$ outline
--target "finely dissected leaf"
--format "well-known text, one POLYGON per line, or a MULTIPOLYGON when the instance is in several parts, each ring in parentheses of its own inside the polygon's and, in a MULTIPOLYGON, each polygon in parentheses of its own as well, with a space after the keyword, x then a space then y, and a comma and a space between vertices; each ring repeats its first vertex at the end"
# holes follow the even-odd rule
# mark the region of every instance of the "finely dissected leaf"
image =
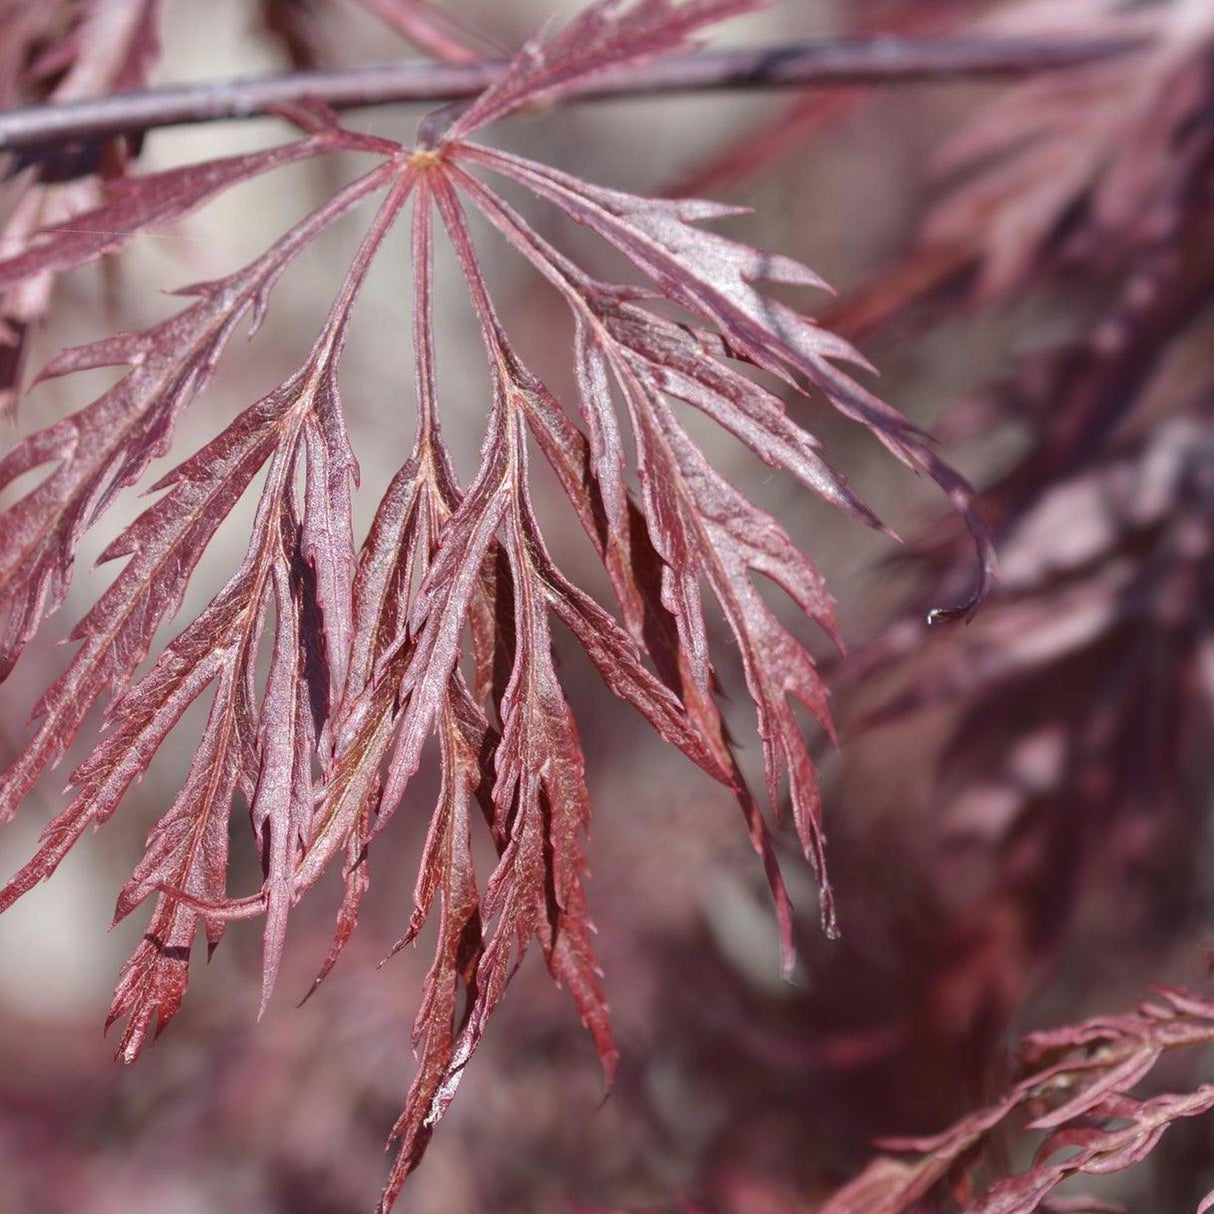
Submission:
POLYGON ((916 1153, 921 1157, 909 1162, 881 1156, 823 1206, 824 1214, 910 1214, 927 1201, 965 1192, 967 1178, 980 1175, 987 1143, 1011 1120, 1031 1115, 1028 1128, 1051 1128, 1028 1169, 996 1180, 963 1207, 973 1214, 1027 1214, 1045 1207, 1046 1198, 1064 1181, 1083 1175, 1103 1175, 1133 1166, 1148 1155, 1170 1125, 1182 1118, 1201 1115, 1214 1109, 1214 1085, 1201 1085, 1190 1092, 1135 1099, 1127 1093, 1149 1073, 1166 1051, 1206 1046, 1214 1037, 1214 1004, 1183 990, 1160 990, 1161 1001, 1144 1002, 1137 1013, 1093 1019, 1074 1026, 1031 1034, 1021 1043, 1018 1080, 998 1103, 968 1116, 934 1138, 886 1141, 885 1150, 916 1153), (1080 1084, 1080 1095, 1066 1098, 1080 1084))
MULTIPOLYGON (((109 690, 108 731, 71 776, 71 803, 49 826, 37 853, 0 894, 0 909, 50 874, 86 828, 110 817, 191 705, 210 697, 189 773, 117 902, 119 918, 155 897, 149 933, 124 970, 109 1019, 127 1018, 120 1053, 131 1059, 181 1005, 199 925, 213 949, 229 920, 264 915, 262 1010, 279 973, 291 910, 335 862, 344 866, 335 935, 312 989, 331 972, 354 930, 377 852, 434 742, 441 774, 402 947, 434 917, 438 940, 412 1034, 419 1065, 393 1136, 400 1146, 382 1203, 386 1210, 422 1154, 523 955, 534 941, 591 1034, 609 1083, 618 1059, 594 952, 586 882, 590 801, 585 757, 554 654, 552 617, 564 623, 608 687, 694 763, 735 792, 776 901, 786 968, 792 965, 792 915, 769 825, 743 777, 719 709, 704 586, 723 609, 757 713, 769 803, 777 807, 787 787, 797 834, 819 880, 824 926, 836 927, 825 870, 818 779, 797 713, 803 709, 832 736, 826 689, 811 653, 768 605, 754 579, 762 574, 838 646, 833 603, 816 569, 776 521, 744 498, 694 446, 680 413, 691 408, 722 426, 766 462, 866 526, 882 526, 754 369, 799 392, 817 388, 903 460, 939 480, 980 538, 986 588, 990 557, 969 508, 970 491, 908 422, 838 367, 863 360, 845 343, 760 291, 761 282, 821 286, 809 269, 697 226, 736 211, 707 202, 661 202, 592 186, 539 164, 465 142, 471 131, 626 64, 682 48, 713 21, 758 7, 752 0, 604 0, 546 40, 536 40, 436 139, 444 115, 425 125, 420 151, 345 131, 319 106, 298 107, 288 116, 308 134, 296 144, 120 183, 90 215, 45 231, 0 266, 0 290, 116 252, 137 231, 181 217, 227 188, 277 165, 338 148, 383 158, 240 272, 187 290, 196 301, 168 322, 60 354, 45 374, 124 364, 126 375, 90 406, 18 443, 0 462, 0 488, 46 465, 44 480, 0 514, 0 665, 6 673, 46 614, 63 603, 80 535, 168 449, 178 415, 202 390, 244 316, 256 327, 275 283, 298 252, 370 193, 388 190, 303 367, 152 488, 159 495, 103 554, 127 563, 72 635, 80 647, 39 704, 36 736, 0 781, 0 811, 9 812, 73 742, 89 707, 109 690), (358 471, 337 382, 349 318, 373 258, 411 198, 417 432, 412 452, 389 483, 357 556, 352 521, 358 471), (480 328, 492 384, 479 465, 466 487, 458 484, 440 426, 434 298, 434 215, 452 243, 480 328), (578 422, 516 352, 483 273, 464 205, 466 200, 558 290, 572 315, 578 422), (606 239, 652 281, 649 290, 600 283, 556 249, 474 174, 483 169, 522 185, 606 239), (621 621, 565 577, 539 529, 527 461, 534 440, 612 581, 621 621), (137 677, 213 536, 260 474, 256 515, 245 558, 230 580, 137 677), (237 801, 244 800, 263 878, 253 893, 228 890, 228 824, 237 801), (484 829, 497 857, 485 880, 473 864, 475 832, 484 829), (630 493, 629 449, 636 449, 640 494, 630 493)), ((426 17, 426 6, 366 1, 374 9, 426 17)), ((1084 1096, 1098 1108, 1110 1095, 1092 1085, 1084 1096)))

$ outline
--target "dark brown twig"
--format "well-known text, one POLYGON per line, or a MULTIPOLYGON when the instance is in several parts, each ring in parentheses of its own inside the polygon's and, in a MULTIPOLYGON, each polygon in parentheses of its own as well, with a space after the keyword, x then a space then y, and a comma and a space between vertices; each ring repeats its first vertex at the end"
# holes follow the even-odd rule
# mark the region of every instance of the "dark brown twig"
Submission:
MULTIPOLYGON (((584 99, 634 97, 687 91, 795 88, 1013 77, 1070 67, 1127 53, 1143 46, 1142 40, 921 40, 893 37, 847 40, 828 40, 704 53, 601 74, 574 95, 584 99)), ((0 112, 0 149, 20 150, 92 141, 120 134, 134 135, 152 128, 263 116, 282 105, 310 98, 322 99, 337 109, 405 102, 432 103, 454 101, 480 93, 502 67, 499 61, 453 65, 426 61, 335 71, 302 72, 155 89, 66 104, 33 106, 0 112)))

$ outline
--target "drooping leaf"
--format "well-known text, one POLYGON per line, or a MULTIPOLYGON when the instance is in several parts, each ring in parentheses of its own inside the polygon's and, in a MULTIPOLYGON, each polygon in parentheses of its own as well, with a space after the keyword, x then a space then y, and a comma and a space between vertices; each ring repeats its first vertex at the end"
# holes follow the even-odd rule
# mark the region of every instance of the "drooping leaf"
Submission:
POLYGON ((0 462, 0 487, 45 466, 44 479, 0 515, 0 657, 9 668, 43 618, 63 602, 81 534, 168 449, 179 413, 204 389, 231 335, 247 315, 255 329, 272 289, 296 253, 373 191, 388 190, 304 366, 153 487, 159 495, 104 553, 126 564, 75 633, 80 648, 43 700, 35 739, 0 782, 0 806, 10 810, 73 742, 89 708, 108 690, 107 731, 72 775, 70 803, 50 825, 37 853, 0 894, 0 909, 51 873, 87 827, 107 820, 192 705, 207 701, 189 772, 119 899, 119 917, 155 898, 148 934, 123 972, 110 1019, 127 1021, 120 1052, 131 1059, 181 1005, 198 928, 214 948, 229 920, 264 916, 262 1009, 279 974, 291 909, 338 863, 345 883, 333 939, 316 982, 330 973, 354 931, 372 867, 433 748, 442 771, 402 945, 436 919, 437 944, 412 1033, 419 1065, 394 1134, 400 1146, 382 1203, 386 1210, 424 1151, 524 954, 535 945, 590 1032, 609 1082, 617 1060, 603 978, 595 965, 587 872, 591 777, 554 651, 553 616, 568 628, 611 692, 637 709, 661 737, 736 794, 777 903, 786 968, 791 966, 791 911, 769 822, 745 782, 720 712, 706 586, 722 609, 757 709, 769 803, 776 809, 788 790, 796 832, 820 882, 824 925, 835 928, 824 864, 820 796, 800 710, 831 732, 825 687, 810 651, 767 603, 754 577, 774 581, 805 618, 839 643, 832 602, 815 568, 776 521, 746 500, 699 452, 680 415, 695 409, 858 523, 882 526, 755 370, 776 376, 791 394, 817 390, 906 462, 935 476, 969 520, 969 490, 908 422, 839 367, 863 362, 848 345, 761 291, 762 282, 821 286, 808 268, 708 231, 700 224, 736 212, 709 202, 659 202, 603 188, 465 140, 484 124, 576 89, 599 74, 684 47, 713 21, 758 7, 749 0, 605 0, 520 53, 490 89, 446 127, 430 122, 419 150, 344 131, 322 107, 299 106, 289 115, 306 134, 296 145, 123 182, 88 218, 50 228, 0 265, 0 289, 113 254, 137 231, 178 218, 253 174, 327 150, 378 155, 379 162, 245 269, 187 291, 196 301, 168 322, 61 354, 46 374, 122 364, 127 374, 90 406, 18 443, 0 462), (348 320, 369 268, 409 198, 414 205, 412 240, 417 439, 386 491, 358 554, 352 528, 358 468, 338 385, 348 320), (479 467, 460 485, 440 425, 434 312, 434 215, 452 244, 480 329, 491 381, 479 467), (576 409, 560 399, 523 360, 492 297, 464 205, 472 204, 558 291, 572 314, 576 409), (482 169, 520 184, 588 226, 650 278, 647 290, 602 284, 557 250, 478 178, 482 169), (611 578, 620 619, 569 580, 539 529, 529 462, 534 441, 611 578), (248 490, 258 493, 255 521, 240 568, 139 674, 216 532, 248 490), (255 892, 228 889, 229 819, 243 800, 263 876, 255 892), (496 856, 483 879, 472 860, 482 829, 496 856))

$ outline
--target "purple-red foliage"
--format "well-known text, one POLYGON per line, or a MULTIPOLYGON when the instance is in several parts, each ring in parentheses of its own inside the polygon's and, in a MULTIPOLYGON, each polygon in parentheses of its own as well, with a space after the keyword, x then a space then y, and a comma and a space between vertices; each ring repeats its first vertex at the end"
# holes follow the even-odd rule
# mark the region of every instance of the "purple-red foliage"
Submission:
MULTIPOLYGON (((795 704, 831 729, 825 687, 811 655, 768 608, 751 575, 774 581, 809 619, 838 641, 832 602, 816 569, 775 520, 750 503, 707 462, 679 419, 684 406, 709 416, 778 468, 862 523, 881 525, 749 367, 800 393, 814 388, 906 464, 935 478, 965 517, 983 552, 978 591, 943 616, 966 616, 988 585, 992 560, 965 485, 914 427, 842 369, 864 361, 842 340, 760 290, 762 282, 822 286, 808 268, 703 229, 737 208, 635 197, 471 141, 485 125, 560 96, 596 72, 681 49, 708 24, 755 7, 754 0, 601 0, 553 35, 530 42, 479 99, 429 122, 417 149, 347 131, 319 106, 290 112, 305 137, 282 147, 115 182, 94 207, 36 231, 0 265, 0 289, 10 292, 113 253, 142 229, 182 217, 229 187, 294 161, 338 151, 366 153, 379 161, 235 274, 182 291, 192 302, 169 320, 59 354, 42 376, 120 365, 127 373, 90 405, 18 442, 0 462, 0 487, 45 466, 45 477, 0 514, 0 669, 7 674, 46 616, 64 603, 80 538, 170 445, 179 414, 205 389, 230 338, 246 320, 255 331, 281 273, 323 230, 376 193, 384 197, 304 365, 153 486, 157 498, 102 553, 123 570, 72 633, 77 652, 36 706, 34 735, 0 780, 0 812, 8 818, 47 768, 65 756, 92 705, 104 698, 107 730, 69 779, 70 802, 46 829, 37 853, 0 892, 0 910, 51 874, 87 828, 108 820, 192 703, 210 705, 185 781, 118 899, 118 919, 152 899, 150 929, 121 974, 109 1021, 126 1020, 118 1053, 130 1061, 180 1008, 198 929, 213 950, 232 918, 265 916, 263 1009, 276 981, 291 909, 334 863, 343 866, 345 890, 323 979, 353 932, 382 830, 403 803, 429 742, 437 740, 442 775, 404 944, 437 915, 438 941, 413 1034, 420 1065, 393 1135, 401 1144, 382 1204, 389 1207, 420 1156, 526 947, 536 939, 554 978, 569 990, 610 1077, 617 1059, 586 912, 584 835, 591 815, 581 745, 552 657, 551 617, 568 627, 611 690, 698 765, 735 791, 772 886, 790 954, 790 913, 763 814, 743 782, 716 704, 702 589, 709 586, 738 644, 757 713, 770 803, 788 786, 796 830, 821 886, 824 927, 836 930, 823 853, 818 782, 795 704), (359 470, 345 427, 338 375, 350 314, 382 240, 411 204, 418 425, 414 449, 389 486, 360 551, 353 540, 352 498, 359 470), (434 220, 452 243, 478 320, 492 385, 479 469, 465 488, 457 480, 441 431, 432 312, 434 220), (468 223, 471 206, 560 292, 576 323, 577 419, 522 361, 494 307, 468 223), (557 570, 530 501, 529 440, 549 463, 605 566, 619 602, 622 624, 557 570), (531 191, 606 241, 650 281, 647 289, 597 281, 557 250, 482 179, 485 174, 531 191), (225 585, 135 678, 218 528, 257 479, 257 510, 245 558, 225 585), (247 897, 228 890, 229 816, 245 800, 264 883, 247 897), (482 887, 472 857, 478 817, 498 853, 482 887), (625 421, 638 454, 639 496, 627 488, 625 421)), ((371 5, 404 21, 425 18, 427 5, 371 5)))
MULTIPOLYGON (((1173 1122, 1214 1110, 1214 1084, 1203 1084, 1180 1094, 1161 1093, 1139 1098, 1131 1095, 1168 1051, 1208 1046, 1214 1039, 1214 1003, 1184 990, 1162 987, 1134 1013, 1096 1018, 1072 1026, 1033 1033, 1024 1038, 1017 1061, 1015 1081, 1003 1097, 930 1138, 886 1141, 882 1146, 892 1154, 880 1157, 822 1207, 821 1214, 913 1214, 925 1210, 962 1210, 969 1214, 1029 1214, 1038 1209, 1101 1211, 1111 1207, 1089 1198, 1050 1199, 1055 1190, 1068 1179, 1112 1174, 1145 1160, 1173 1122), (1043 1134, 1029 1167, 991 1179, 990 1170, 1010 1172, 992 1146, 1010 1122, 1043 1134)), ((1200 1205, 1199 1214, 1214 1205, 1213 1192, 1200 1205)))

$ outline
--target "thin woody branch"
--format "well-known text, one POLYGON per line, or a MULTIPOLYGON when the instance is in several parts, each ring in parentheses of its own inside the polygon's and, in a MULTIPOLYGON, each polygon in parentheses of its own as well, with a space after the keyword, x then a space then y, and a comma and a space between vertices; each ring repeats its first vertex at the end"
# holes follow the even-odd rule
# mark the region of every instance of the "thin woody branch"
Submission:
MULTIPOLYGON (((679 92, 827 87, 1015 77, 1096 62, 1141 48, 1143 40, 924 40, 884 36, 866 39, 813 41, 688 55, 595 76, 576 96, 586 99, 640 97, 679 92)), ((254 118, 273 112, 276 107, 306 99, 321 99, 337 109, 400 103, 441 103, 469 98, 481 92, 503 66, 500 61, 460 64, 410 61, 393 65, 223 80, 202 84, 158 88, 72 103, 40 105, 0 112, 0 149, 27 150, 140 133, 160 127, 254 118)))

